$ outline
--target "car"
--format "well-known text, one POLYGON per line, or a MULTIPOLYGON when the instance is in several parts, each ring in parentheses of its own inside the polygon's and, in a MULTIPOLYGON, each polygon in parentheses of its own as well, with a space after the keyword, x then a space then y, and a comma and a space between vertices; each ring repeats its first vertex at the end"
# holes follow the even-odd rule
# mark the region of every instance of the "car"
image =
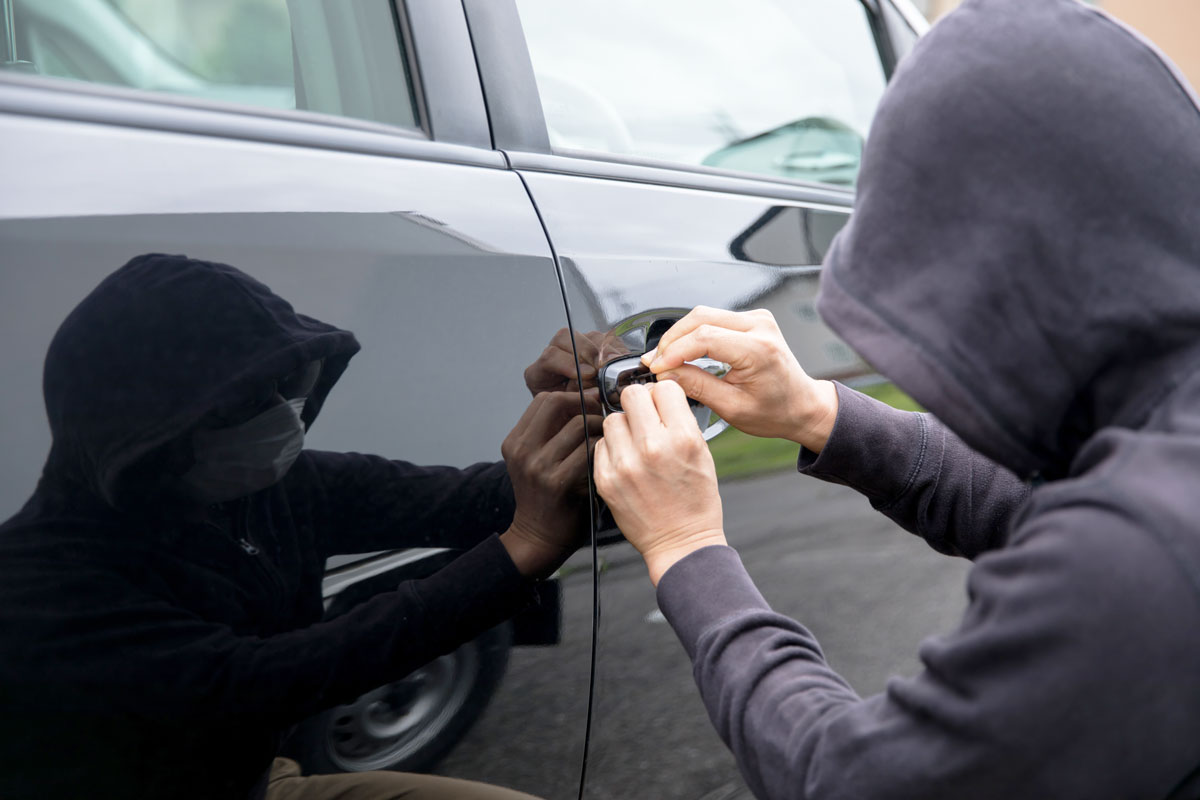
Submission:
MULTIPOLYGON (((645 351, 694 305, 771 309, 801 362, 817 377, 862 378, 872 371, 819 322, 813 307, 822 257, 854 206, 853 183, 873 112, 891 73, 926 25, 907 0, 588 0, 570 4, 541 0, 1 0, 0 171, 0 321, 6 342, 0 447, 0 518, 14 514, 33 489, 50 440, 41 400, 41 364, 57 324, 102 277, 138 254, 168 252, 232 264, 261 280, 304 312, 354 331, 364 344, 307 438, 313 448, 378 453, 418 464, 461 466, 500 459, 500 444, 531 398, 523 373, 553 341, 567 342, 582 377, 645 351)), ((593 493, 592 542, 545 584, 537 608, 390 685, 300 725, 288 748, 310 770, 411 769, 500 783, 543 797, 733 798, 743 791, 731 759, 708 728, 677 645, 656 616, 651 593, 626 581, 636 560, 593 493), (633 670, 634 662, 662 666, 662 685, 633 670)), ((434 547, 351 555, 328 564, 324 596, 328 615, 444 564, 454 548, 434 547)), ((701 406, 696 415, 717 449, 738 435, 701 406)))

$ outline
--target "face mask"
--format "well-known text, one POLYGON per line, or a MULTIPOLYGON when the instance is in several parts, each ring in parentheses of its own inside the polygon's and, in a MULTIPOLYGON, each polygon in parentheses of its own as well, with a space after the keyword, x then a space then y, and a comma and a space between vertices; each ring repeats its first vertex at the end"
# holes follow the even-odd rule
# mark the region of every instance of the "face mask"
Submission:
POLYGON ((299 417, 307 398, 299 397, 279 404, 239 425, 212 430, 198 430, 193 434, 194 466, 181 478, 196 497, 209 504, 224 502, 251 494, 271 486, 284 476, 301 452, 304 440, 304 425, 299 417))

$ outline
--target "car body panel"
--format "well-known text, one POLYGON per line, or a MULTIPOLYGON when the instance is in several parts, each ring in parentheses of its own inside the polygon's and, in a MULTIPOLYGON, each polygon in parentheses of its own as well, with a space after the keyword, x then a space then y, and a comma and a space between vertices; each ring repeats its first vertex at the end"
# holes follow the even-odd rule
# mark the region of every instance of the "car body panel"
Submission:
MULTIPOLYGON (((817 183, 643 158, 553 152, 514 0, 397 0, 398 36, 407 57, 417 127, 393 127, 365 120, 0 72, 0 170, 6 177, 0 200, 0 331, 9 343, 0 448, 0 516, 13 513, 32 488, 49 441, 40 398, 41 358, 59 320, 101 277, 135 254, 162 250, 227 261, 264 280, 303 311, 356 331, 366 346, 327 403, 309 441, 315 447, 379 452, 419 463, 460 465, 499 458, 499 443, 529 400, 520 373, 561 326, 602 335, 619 350, 644 350, 653 325, 697 305, 771 309, 805 366, 820 377, 855 377, 868 368, 818 320, 813 308, 820 261, 853 204, 853 191, 817 183)), ((742 797, 732 759, 712 734, 698 747, 677 737, 709 728, 679 647, 653 604, 653 593, 628 544, 581 551, 561 572, 561 642, 555 647, 514 649, 504 683, 474 728, 442 764, 444 774, 500 783, 547 797, 742 797)), ((921 32, 908 0, 865 2, 887 73, 912 45, 903 30, 921 32)), ((415 554, 346 559, 331 573, 327 596, 411 562, 415 554)), ((594 542, 614 539, 602 513, 593 521, 594 542)))
MULTIPOLYGON (((578 347, 582 335, 602 342, 596 365, 648 346, 654 319, 669 320, 696 304, 731 309, 771 309, 801 363, 816 377, 852 379, 869 374, 871 369, 821 323, 814 309, 820 262, 851 211, 854 191, 822 183, 596 152, 554 152, 548 138, 528 49, 510 33, 521 23, 514 2, 465 0, 493 127, 494 142, 525 179, 558 259, 578 347)), ((711 732, 681 652, 658 612, 638 557, 626 543, 616 543, 608 514, 597 517, 599 599, 595 673, 584 798, 642 796, 677 798, 749 796, 729 753, 711 732)), ((865 4, 886 75, 911 45, 892 28, 906 19, 894 9, 865 4)), ((758 529, 761 520, 726 519, 733 537, 741 526, 758 529)))
MULTIPOLYGON (((647 325, 635 324, 655 315, 667 320, 698 304, 737 310, 771 309, 798 359, 817 377, 857 378, 870 369, 818 320, 814 307, 820 264, 832 238, 848 218, 849 204, 795 202, 752 195, 540 172, 522 174, 542 215, 563 272, 576 335, 600 334, 609 349, 598 360, 646 350, 647 325)), ((699 749, 689 738, 708 721, 682 664, 682 652, 657 614, 641 561, 625 542, 600 549, 600 605, 596 672, 585 797, 697 797, 740 782, 730 756, 714 735, 699 749), (671 678, 647 683, 647 664, 670 670, 671 678), (631 742, 637 742, 638 760, 630 762, 631 742)), ((600 542, 612 539, 603 525, 595 534, 600 542)), ((726 520, 733 536, 741 520, 726 520)))
MULTIPOLYGON (((306 442, 312 448, 376 453, 417 463, 459 466, 500 459, 500 445, 531 399, 521 374, 567 321, 557 272, 543 231, 521 180, 496 153, 355 121, 327 121, 321 115, 230 107, 207 101, 139 96, 137 92, 23 76, 0 79, 0 168, 6 179, 0 203, 0 330, 6 337, 6 390, 0 403, 0 515, 12 515, 33 490, 50 441, 41 400, 41 365, 51 336, 70 309, 107 274, 140 253, 167 252, 233 264, 266 283, 302 312, 354 331, 364 346, 327 401, 306 442)), ((545 797, 572 796, 578 792, 591 661, 592 571, 586 550, 563 581, 561 645, 513 650, 505 677, 479 720, 441 767, 446 774, 505 784, 545 797)))

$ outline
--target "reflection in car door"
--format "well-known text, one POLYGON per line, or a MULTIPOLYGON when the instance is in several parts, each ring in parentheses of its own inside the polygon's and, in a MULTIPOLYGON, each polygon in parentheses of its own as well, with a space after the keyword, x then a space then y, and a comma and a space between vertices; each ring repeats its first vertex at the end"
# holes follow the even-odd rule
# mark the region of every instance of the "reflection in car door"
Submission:
MULTIPOLYGON (((40 395, 42 359, 58 323, 106 275, 140 253, 176 253, 237 266, 289 300, 297 310, 355 332, 364 348, 330 397, 307 441, 315 449, 369 452, 420 464, 459 466, 500 460, 500 444, 531 400, 522 373, 567 322, 560 285, 543 230, 519 177, 491 150, 441 142, 373 125, 341 125, 329 119, 266 113, 208 102, 193 103, 24 75, 0 78, 0 124, 5 191, 0 196, 0 327, 5 339, 3 402, 0 411, 0 518, 12 515, 33 490, 50 441, 40 395)), ((576 796, 582 760, 591 645, 592 569, 587 551, 558 575, 562 594, 550 646, 513 648, 475 724, 457 732, 438 768, 442 774, 497 783, 549 798, 576 796)), ((359 750, 341 750, 340 768, 378 765, 368 756, 391 742, 385 732, 359 750)), ((406 712, 387 697, 361 709, 365 721, 397 722, 406 712)), ((441 106, 425 113, 439 131, 470 132, 471 114, 451 118, 441 106)), ((440 77, 419 72, 425 94, 438 90, 440 77)), ((466 42, 464 38, 428 44, 430 50, 466 42)), ((332 735, 324 744, 337 756, 339 739, 332 735)), ((500 642, 505 648, 519 632, 509 631, 500 642)), ((473 137, 487 142, 486 127, 473 137)))

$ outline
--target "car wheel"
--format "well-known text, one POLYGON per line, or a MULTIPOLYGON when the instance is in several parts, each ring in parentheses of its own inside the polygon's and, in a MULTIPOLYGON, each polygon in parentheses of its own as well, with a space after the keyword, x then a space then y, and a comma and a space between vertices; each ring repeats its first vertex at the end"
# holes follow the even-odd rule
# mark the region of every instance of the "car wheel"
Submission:
POLYGON ((394 682, 365 693, 353 701, 312 717, 299 727, 288 749, 310 774, 388 770, 419 772, 430 770, 464 736, 489 701, 505 671, 512 640, 511 623, 504 623, 394 682))

